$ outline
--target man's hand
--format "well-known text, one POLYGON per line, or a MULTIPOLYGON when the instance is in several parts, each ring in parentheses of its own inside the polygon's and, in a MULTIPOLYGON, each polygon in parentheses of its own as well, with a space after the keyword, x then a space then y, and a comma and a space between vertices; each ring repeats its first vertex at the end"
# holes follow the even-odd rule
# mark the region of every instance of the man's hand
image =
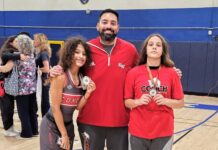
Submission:
POLYGON ((174 69, 181 80, 182 75, 182 71, 178 68, 174 67, 174 69))
POLYGON ((59 65, 55 65, 57 66, 52 67, 49 72, 50 76, 51 77, 55 77, 61 75, 63 72, 63 68, 59 65))

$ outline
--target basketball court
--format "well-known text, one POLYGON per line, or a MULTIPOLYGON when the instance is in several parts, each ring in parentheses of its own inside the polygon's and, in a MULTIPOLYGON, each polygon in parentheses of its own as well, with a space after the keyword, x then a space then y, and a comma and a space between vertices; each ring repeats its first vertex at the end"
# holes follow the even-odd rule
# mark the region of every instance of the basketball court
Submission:
MULTIPOLYGON (((218 98, 216 97, 199 96, 191 95, 185 95, 185 101, 186 103, 184 108, 175 110, 175 126, 174 143, 173 150, 218 150, 218 98)), ((5 137, 3 134, 4 130, 3 129, 2 123, 0 120, 0 149, 13 150, 39 150, 39 137, 35 137, 31 139, 25 140, 20 140, 13 137, 5 137)), ((74 143, 74 150, 81 150, 81 146, 77 130, 77 126, 75 129, 76 135, 74 143)), ((14 117, 15 121, 15 125, 16 129, 20 130, 20 124, 19 119, 16 112, 14 117)), ((74 124, 76 125, 75 121, 78 111, 74 115, 74 124)), ((39 124, 42 118, 39 117, 39 124)))

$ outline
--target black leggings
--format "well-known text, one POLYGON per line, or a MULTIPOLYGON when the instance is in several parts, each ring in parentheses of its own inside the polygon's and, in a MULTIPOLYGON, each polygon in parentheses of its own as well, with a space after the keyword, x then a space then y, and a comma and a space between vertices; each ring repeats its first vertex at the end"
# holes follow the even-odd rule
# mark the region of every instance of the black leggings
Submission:
POLYGON ((8 130, 13 124, 14 107, 14 96, 9 95, 5 93, 6 94, 2 97, 0 97, 0 106, 1 114, 3 125, 5 130, 8 130))
POLYGON ((38 115, 37 114, 37 110, 36 93, 32 93, 34 94, 24 95, 20 95, 16 97, 16 98, 18 113, 21 123, 21 137, 26 137, 24 138, 32 137, 34 135, 38 135, 38 123, 37 119, 38 115))
POLYGON ((42 90, 41 105, 41 111, 42 117, 47 113, 50 107, 49 98, 49 90, 50 86, 48 85, 44 86, 46 85, 42 85, 42 90))

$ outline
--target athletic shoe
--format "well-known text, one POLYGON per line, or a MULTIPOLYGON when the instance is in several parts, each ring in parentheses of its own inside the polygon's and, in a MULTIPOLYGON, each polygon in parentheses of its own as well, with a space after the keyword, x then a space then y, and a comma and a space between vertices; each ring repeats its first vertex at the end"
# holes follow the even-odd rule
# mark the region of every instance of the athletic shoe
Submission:
POLYGON ((14 127, 12 125, 9 129, 4 132, 4 136, 13 137, 14 136, 18 136, 20 133, 15 130, 14 131, 14 127))

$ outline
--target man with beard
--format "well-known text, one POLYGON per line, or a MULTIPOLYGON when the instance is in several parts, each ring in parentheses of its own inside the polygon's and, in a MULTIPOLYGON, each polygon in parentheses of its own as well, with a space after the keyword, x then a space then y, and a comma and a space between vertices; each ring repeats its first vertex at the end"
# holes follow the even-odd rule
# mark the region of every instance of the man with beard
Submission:
POLYGON ((90 146, 91 150, 103 150, 105 145, 106 140, 107 149, 112 150, 128 150, 128 125, 129 115, 124 105, 123 91, 126 74, 133 66, 135 66, 138 55, 137 51, 134 45, 128 42, 116 37, 119 30, 119 14, 115 11, 111 9, 106 9, 101 12, 99 18, 96 28, 99 33, 99 37, 94 38, 88 42, 91 48, 93 61, 88 69, 87 74, 96 84, 96 90, 88 100, 87 104, 80 112, 77 120, 80 133, 86 132, 90 138, 90 146))

